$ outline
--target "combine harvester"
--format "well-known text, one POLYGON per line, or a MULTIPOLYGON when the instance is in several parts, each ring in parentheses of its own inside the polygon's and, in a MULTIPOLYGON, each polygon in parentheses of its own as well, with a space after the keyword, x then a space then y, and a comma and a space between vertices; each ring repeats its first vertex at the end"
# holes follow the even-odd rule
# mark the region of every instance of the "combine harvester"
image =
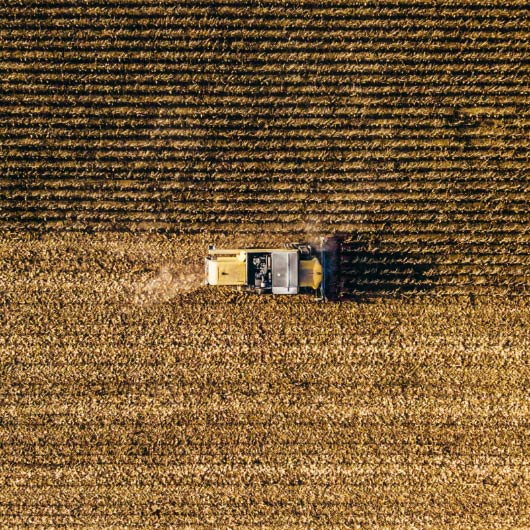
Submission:
POLYGON ((250 291, 259 294, 268 293, 286 295, 292 295, 302 293, 315 293, 317 300, 336 300, 340 293, 340 269, 339 262, 341 239, 336 237, 323 237, 318 245, 306 243, 291 243, 284 248, 226 249, 216 249, 212 244, 209 248, 206 260, 206 283, 210 285, 223 286, 236 286, 241 290, 250 291))

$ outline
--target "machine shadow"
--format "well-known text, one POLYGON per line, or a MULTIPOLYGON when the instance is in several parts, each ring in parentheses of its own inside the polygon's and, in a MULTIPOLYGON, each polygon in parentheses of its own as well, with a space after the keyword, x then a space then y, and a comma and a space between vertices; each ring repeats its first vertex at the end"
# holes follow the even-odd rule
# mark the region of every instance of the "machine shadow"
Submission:
POLYGON ((436 287, 438 277, 435 271, 436 264, 434 256, 410 252, 394 252, 382 251, 365 241, 339 234, 335 239, 338 246, 337 282, 332 291, 338 294, 337 298, 344 300, 352 299, 359 300, 382 296, 391 297, 409 294, 420 294, 429 292, 436 287))

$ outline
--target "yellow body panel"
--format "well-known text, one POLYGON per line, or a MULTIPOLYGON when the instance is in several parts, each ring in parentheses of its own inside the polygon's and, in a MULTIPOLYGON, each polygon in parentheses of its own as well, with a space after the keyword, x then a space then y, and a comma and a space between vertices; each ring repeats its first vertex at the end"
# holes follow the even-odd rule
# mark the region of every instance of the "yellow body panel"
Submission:
POLYGON ((313 258, 310 260, 301 260, 299 263, 299 287, 310 287, 316 290, 320 285, 322 280, 322 276, 323 272, 321 264, 317 258, 313 258))
POLYGON ((211 285, 246 285, 246 262, 236 257, 224 257, 209 261, 208 274, 208 283, 211 285))

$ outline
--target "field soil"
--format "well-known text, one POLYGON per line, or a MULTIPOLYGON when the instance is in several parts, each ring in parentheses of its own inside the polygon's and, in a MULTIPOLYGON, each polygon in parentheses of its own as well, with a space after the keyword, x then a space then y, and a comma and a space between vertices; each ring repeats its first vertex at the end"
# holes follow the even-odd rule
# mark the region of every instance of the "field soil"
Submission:
MULTIPOLYGON (((52 234, 11 234, 0 238, 1 325, 0 524, 3 528, 324 528, 527 528, 530 524, 529 498, 530 302, 527 297, 382 296, 325 304, 309 297, 262 297, 203 286, 200 258, 210 235, 52 234)), ((222 245, 234 241, 217 237, 222 245)))

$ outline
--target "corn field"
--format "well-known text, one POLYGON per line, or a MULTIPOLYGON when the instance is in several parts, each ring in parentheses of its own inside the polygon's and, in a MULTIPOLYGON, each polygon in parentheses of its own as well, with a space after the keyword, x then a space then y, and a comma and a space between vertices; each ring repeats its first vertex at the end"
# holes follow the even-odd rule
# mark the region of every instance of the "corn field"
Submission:
POLYGON ((363 528, 524 529, 530 526, 529 400, 530 178, 530 10, 523 0, 479 2, 475 0, 396 0, 376 2, 264 0, 23 0, 0 6, 0 528, 359 529, 363 528), (344 299, 334 304, 318 304, 308 297, 261 297, 202 285, 204 252, 210 242, 223 246, 271 246, 338 233, 344 235, 344 299))
POLYGON ((346 2, 192 2, 114 0, 110 2, 26 2, 3 8, 0 35, 2 50, 0 221, 4 229, 103 231, 160 231, 174 233, 262 233, 292 237, 302 236, 308 223, 327 233, 341 231, 384 253, 402 253, 429 267, 436 261, 436 285, 448 285, 446 291, 528 291, 528 230, 529 158, 528 11, 524 2, 480 4, 473 2, 390 2, 353 6, 346 2))

